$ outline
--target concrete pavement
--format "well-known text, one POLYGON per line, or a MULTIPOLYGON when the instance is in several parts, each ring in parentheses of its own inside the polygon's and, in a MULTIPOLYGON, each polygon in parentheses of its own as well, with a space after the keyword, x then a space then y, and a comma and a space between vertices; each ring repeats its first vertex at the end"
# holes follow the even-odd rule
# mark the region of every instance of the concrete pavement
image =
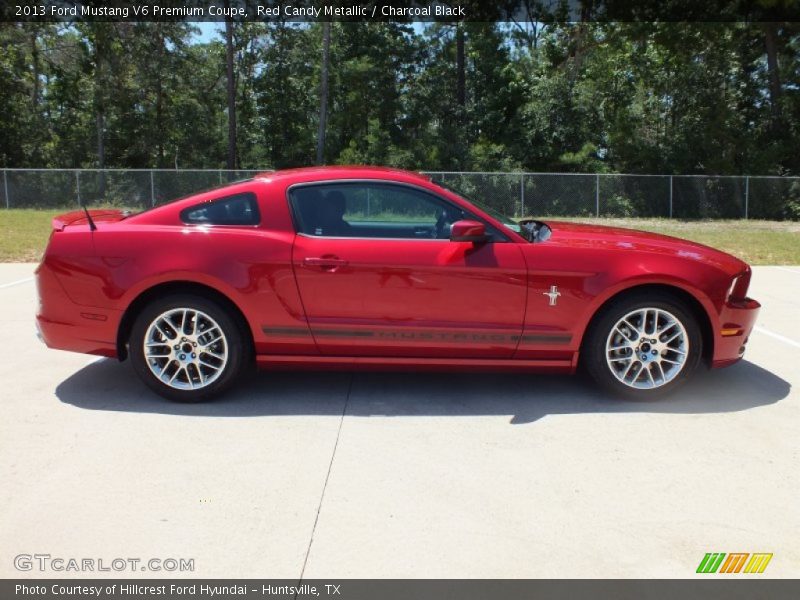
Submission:
POLYGON ((39 552, 66 558, 194 558, 195 570, 183 573, 123 572, 124 576, 263 577, 691 577, 705 552, 774 552, 764 576, 796 577, 800 571, 800 372, 800 267, 756 267, 750 294, 765 304, 745 361, 728 369, 704 374, 671 398, 645 403, 612 401, 599 395, 582 378, 515 375, 260 373, 219 402, 187 406, 169 403, 151 394, 136 378, 129 364, 45 349, 33 336, 34 287, 29 279, 34 265, 0 265, 0 322, 7 343, 0 345, 0 377, 3 393, 0 442, 0 577, 96 576, 104 573, 17 571, 14 556, 39 552))

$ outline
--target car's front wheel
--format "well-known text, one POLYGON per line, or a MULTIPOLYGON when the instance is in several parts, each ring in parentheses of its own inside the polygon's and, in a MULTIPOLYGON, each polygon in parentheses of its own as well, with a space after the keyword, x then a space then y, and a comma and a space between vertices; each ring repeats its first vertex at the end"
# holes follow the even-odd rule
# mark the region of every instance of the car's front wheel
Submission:
POLYGON ((157 393, 169 399, 184 402, 194 402, 204 400, 220 393, 232 385, 242 370, 247 357, 243 333, 233 318, 216 303, 203 297, 191 295, 174 295, 157 300, 146 306, 138 316, 131 331, 129 351, 134 369, 142 380, 157 393))
POLYGON ((638 294, 622 298, 605 310, 592 325, 585 341, 583 353, 588 372, 601 386, 614 395, 635 399, 653 398, 674 390, 686 381, 699 364, 702 353, 702 336, 696 320, 689 309, 680 301, 666 294, 638 294))

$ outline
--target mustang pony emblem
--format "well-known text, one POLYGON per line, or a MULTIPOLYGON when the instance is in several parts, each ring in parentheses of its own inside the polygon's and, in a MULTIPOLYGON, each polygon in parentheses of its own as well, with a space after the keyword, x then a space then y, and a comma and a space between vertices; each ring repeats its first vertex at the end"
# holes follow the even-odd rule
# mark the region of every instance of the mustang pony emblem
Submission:
POLYGON ((557 302, 557 298, 561 295, 556 285, 552 285, 549 292, 543 292, 543 295, 549 296, 549 306, 556 306, 557 302))

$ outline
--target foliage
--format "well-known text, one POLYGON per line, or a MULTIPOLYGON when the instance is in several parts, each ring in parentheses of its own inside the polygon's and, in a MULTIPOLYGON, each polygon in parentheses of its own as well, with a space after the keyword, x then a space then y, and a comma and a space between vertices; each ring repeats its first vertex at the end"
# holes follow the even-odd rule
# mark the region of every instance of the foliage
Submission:
POLYGON ((788 199, 782 216, 787 219, 796 221, 800 220, 800 184, 796 180, 791 186, 788 199))
MULTIPOLYGON (((328 163, 368 163, 429 170, 613 172, 695 174, 800 174, 800 80, 800 23, 543 22, 520 26, 513 23, 333 23, 331 30, 328 107, 324 160, 328 163)), ((2 23, 0 35, 0 167, 98 167, 223 168, 227 162, 227 136, 225 48, 221 37, 199 43, 195 26, 184 23, 2 23)), ((312 164, 316 155, 323 26, 318 23, 234 23, 237 137, 236 164, 241 169, 278 168, 312 164)), ((774 210, 780 219, 796 213, 781 206, 774 210)))
POLYGON ((636 209, 632 200, 629 198, 619 194, 615 194, 610 198, 607 201, 603 211, 603 216, 624 217, 632 217, 636 216, 636 209))

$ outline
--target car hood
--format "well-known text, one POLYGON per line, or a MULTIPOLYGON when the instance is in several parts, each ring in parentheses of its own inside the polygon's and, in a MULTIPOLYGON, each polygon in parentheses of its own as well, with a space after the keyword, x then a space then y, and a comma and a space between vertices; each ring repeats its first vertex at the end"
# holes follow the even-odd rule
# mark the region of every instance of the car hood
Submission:
POLYGON ((670 236, 620 227, 557 221, 546 221, 552 232, 550 240, 554 243, 563 243, 570 246, 580 246, 611 249, 627 252, 633 251, 672 255, 681 258, 713 265, 734 276, 747 268, 747 264, 734 256, 708 246, 687 240, 670 236))

